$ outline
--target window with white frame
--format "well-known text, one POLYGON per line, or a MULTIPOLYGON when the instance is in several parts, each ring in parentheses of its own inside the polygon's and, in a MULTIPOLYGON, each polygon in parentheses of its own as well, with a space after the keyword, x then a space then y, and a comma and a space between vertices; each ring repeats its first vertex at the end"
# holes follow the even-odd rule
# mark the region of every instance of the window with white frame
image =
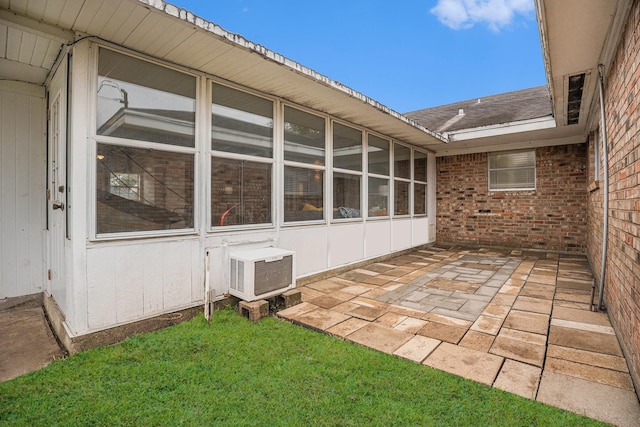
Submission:
POLYGON ((488 156, 488 171, 489 191, 496 191, 535 190, 536 166, 536 161, 535 150, 520 150, 516 151, 491 152, 488 156))
POLYGON ((362 131, 339 123, 333 122, 333 215, 333 219, 354 218, 362 218, 361 207, 361 201, 363 140, 362 131))
POLYGON ((367 134, 367 141, 368 187, 368 216, 373 217, 388 216, 389 200, 390 155, 390 141, 372 134, 367 134))
POLYGON ((410 195, 411 173, 411 149, 398 143, 394 143, 394 216, 404 216, 410 214, 410 195))
POLYGON ((285 105, 284 110, 284 222, 313 221, 325 220, 324 214, 325 202, 324 198, 325 182, 326 132, 326 120, 322 117, 285 105))
POLYGON ((413 184, 414 188, 413 195, 413 211, 414 215, 426 215, 427 211, 427 154, 416 150, 414 150, 414 159, 413 163, 414 167, 414 180, 413 184))
POLYGON ((213 82, 212 87, 211 182, 211 227, 241 226, 272 223, 273 151, 274 103, 270 100, 213 82))
POLYGON ((154 231, 172 229, 192 229, 194 225, 194 181, 196 77, 185 73, 100 47, 98 53, 96 128, 96 234, 154 231))

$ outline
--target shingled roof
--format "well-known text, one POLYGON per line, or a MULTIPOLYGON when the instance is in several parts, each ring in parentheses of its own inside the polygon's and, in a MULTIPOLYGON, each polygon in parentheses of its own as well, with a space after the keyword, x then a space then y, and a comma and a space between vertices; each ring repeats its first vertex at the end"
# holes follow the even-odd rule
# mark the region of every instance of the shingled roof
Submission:
POLYGON ((406 113, 404 115, 433 131, 442 133, 521 121, 552 116, 552 106, 547 86, 540 86, 528 89, 516 91, 439 106, 406 113))

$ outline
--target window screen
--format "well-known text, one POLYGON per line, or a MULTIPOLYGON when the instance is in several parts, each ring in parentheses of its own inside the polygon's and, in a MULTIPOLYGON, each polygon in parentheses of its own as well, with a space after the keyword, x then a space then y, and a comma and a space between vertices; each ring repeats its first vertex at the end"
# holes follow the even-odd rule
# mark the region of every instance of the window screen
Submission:
POLYGON ((495 191, 520 190, 531 190, 535 189, 535 167, 536 159, 534 150, 528 150, 526 151, 514 151, 489 153, 488 159, 489 179, 489 191, 495 191))

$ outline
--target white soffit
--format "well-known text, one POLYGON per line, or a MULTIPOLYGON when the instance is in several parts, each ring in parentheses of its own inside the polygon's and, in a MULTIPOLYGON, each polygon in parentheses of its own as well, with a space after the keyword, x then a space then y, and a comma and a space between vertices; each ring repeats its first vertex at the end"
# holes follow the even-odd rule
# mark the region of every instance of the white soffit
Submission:
POLYGON ((91 35, 160 59, 252 88, 369 128, 396 139, 419 146, 433 148, 444 143, 444 138, 372 99, 295 62, 200 18, 185 10, 159 0, 44 0, 38 1, 0 0, 0 12, 18 14, 57 28, 71 30, 81 35, 91 35))
POLYGON ((537 0, 539 25, 547 75, 552 95, 554 114, 560 126, 566 125, 567 89, 569 76, 585 73, 586 77, 583 93, 579 124, 575 125, 584 135, 589 108, 594 98, 598 76, 597 69, 606 39, 609 34, 619 0, 537 0))

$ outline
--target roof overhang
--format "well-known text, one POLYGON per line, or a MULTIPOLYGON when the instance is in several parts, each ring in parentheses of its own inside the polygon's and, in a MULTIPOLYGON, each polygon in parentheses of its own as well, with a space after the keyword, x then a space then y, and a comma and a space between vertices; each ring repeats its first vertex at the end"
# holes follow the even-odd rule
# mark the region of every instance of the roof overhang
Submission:
POLYGON ((82 37, 91 36, 134 50, 139 53, 241 85, 333 116, 414 145, 431 149, 444 144, 446 139, 376 101, 344 85, 216 25, 175 6, 159 0, 121 0, 117 5, 101 0, 88 0, 73 2, 58 0, 44 0, 36 2, 20 2, 0 0, 0 35, 5 34, 5 41, 0 36, 0 79, 20 80, 43 84, 55 62, 55 58, 65 44, 82 37))
POLYGON ((603 64, 606 70, 610 63, 633 0, 536 0, 536 5, 542 49, 549 88, 552 98, 554 116, 559 128, 564 126, 575 127, 575 133, 585 136, 598 125, 594 122, 594 113, 599 102, 598 93, 598 65, 603 64), (577 124, 569 125, 571 108, 577 104, 571 102, 570 84, 573 77, 584 74, 584 80, 577 124))
POLYGON ((553 116, 533 121, 516 122, 482 128, 466 129, 448 134, 451 143, 436 148, 436 156, 443 156, 478 152, 581 143, 586 141, 589 133, 598 127, 599 96, 598 85, 600 63, 604 66, 605 74, 612 60, 633 0, 535 0, 547 81, 551 98, 553 116), (577 80, 579 88, 573 85, 577 80))

